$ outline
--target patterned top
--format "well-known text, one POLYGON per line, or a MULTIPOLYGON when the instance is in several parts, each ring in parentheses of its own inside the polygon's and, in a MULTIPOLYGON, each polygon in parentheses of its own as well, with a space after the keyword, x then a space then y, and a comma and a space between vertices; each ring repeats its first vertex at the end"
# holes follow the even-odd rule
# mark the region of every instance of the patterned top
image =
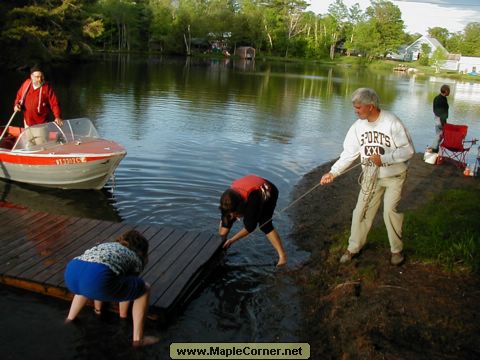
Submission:
POLYGON ((143 264, 141 258, 133 251, 117 242, 111 242, 107 243, 103 243, 87 250, 82 255, 74 258, 83 261, 103 264, 109 267, 112 271, 118 275, 121 275, 135 273, 140 273, 143 269, 143 264))

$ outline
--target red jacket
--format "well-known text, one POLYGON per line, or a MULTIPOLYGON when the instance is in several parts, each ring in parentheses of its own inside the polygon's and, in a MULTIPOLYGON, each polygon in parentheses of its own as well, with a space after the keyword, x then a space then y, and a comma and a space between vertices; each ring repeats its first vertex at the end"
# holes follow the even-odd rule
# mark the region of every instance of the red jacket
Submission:
POLYGON ((61 113, 57 98, 51 86, 46 82, 38 88, 34 89, 31 79, 27 79, 21 86, 17 93, 14 105, 21 104, 24 112, 24 117, 25 123, 29 126, 46 122, 50 110, 52 112, 55 118, 61 118, 61 113))
POLYGON ((266 183, 266 180, 256 175, 248 175, 232 182, 231 188, 241 195, 246 202, 249 196, 252 191, 261 189, 266 183))

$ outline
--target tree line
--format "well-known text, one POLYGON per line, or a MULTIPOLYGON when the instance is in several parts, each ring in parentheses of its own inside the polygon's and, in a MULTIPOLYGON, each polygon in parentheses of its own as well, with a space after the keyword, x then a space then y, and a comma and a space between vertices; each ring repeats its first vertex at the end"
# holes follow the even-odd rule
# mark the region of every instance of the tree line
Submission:
MULTIPOLYGON (((341 0, 337 0, 330 5, 326 14, 317 14, 306 10, 309 2, 302 0, 12 0, 0 3, 0 45, 2 49, 0 61, 9 64, 22 64, 33 60, 44 61, 87 56, 98 50, 127 52, 142 51, 153 51, 165 54, 179 54, 186 55, 215 50, 226 50, 232 53, 238 46, 253 46, 258 54, 309 59, 333 59, 337 53, 361 55, 368 59, 380 58, 391 52, 395 52, 402 45, 411 43, 422 34, 407 34, 400 9, 388 0, 371 0, 370 6, 363 11, 358 4, 348 7, 341 0)), ((452 33, 447 29, 439 27, 429 29, 429 34, 437 38, 449 52, 472 56, 480 56, 480 22, 471 22, 462 32, 452 33)))

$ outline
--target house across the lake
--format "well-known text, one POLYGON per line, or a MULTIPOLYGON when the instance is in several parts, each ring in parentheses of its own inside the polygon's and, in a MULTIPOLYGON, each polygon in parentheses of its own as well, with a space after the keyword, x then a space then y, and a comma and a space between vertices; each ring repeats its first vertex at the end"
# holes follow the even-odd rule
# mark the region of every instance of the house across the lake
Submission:
POLYGON ((437 39, 429 36, 424 35, 405 48, 405 58, 404 56, 405 61, 413 61, 418 60, 422 51, 422 45, 425 44, 429 45, 430 52, 428 55, 429 59, 437 49, 441 49, 444 53, 448 53, 448 52, 437 39))
POLYGON ((447 59, 440 64, 440 68, 444 70, 458 71, 465 74, 478 75, 480 74, 480 57, 475 57, 463 56, 459 54, 448 54, 447 59))
POLYGON ((235 49, 235 55, 239 56, 240 58, 241 59, 254 60, 256 51, 255 48, 247 46, 242 46, 235 49))
POLYGON ((480 74, 480 57, 473 57, 461 56, 458 65, 458 71, 469 74, 476 75, 480 74))
POLYGON ((439 64, 441 69, 461 72, 467 74, 476 75, 480 74, 480 57, 475 57, 463 56, 460 54, 450 54, 436 38, 424 35, 419 38, 409 45, 400 47, 397 53, 392 53, 387 56, 390 59, 406 61, 417 61, 422 51, 422 44, 428 44, 430 51, 428 55, 430 58, 437 49, 441 49, 447 56, 447 58, 439 64))
POLYGON ((422 51, 422 44, 428 44, 430 51, 428 55, 430 58, 434 52, 438 49, 442 50, 448 54, 448 52, 437 39, 424 35, 419 38, 409 45, 404 45, 399 48, 397 53, 390 53, 387 57, 395 60, 410 61, 414 61, 418 60, 422 51))

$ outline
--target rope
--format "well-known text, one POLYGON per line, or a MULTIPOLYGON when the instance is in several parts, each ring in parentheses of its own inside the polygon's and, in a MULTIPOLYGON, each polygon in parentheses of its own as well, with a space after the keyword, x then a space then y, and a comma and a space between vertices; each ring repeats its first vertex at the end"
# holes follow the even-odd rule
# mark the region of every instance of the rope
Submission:
MULTIPOLYGON (((274 214, 271 218, 259 226, 253 231, 249 235, 254 233, 257 229, 261 229, 265 225, 271 221, 276 217, 277 217, 298 202, 317 188, 321 185, 320 182, 314 186, 300 196, 285 207, 279 211, 274 214)), ((343 175, 357 167, 363 165, 367 165, 369 160, 366 160, 348 168, 342 172, 338 176, 343 175)), ((374 166, 376 172, 375 177, 374 183, 369 185, 373 190, 373 186, 376 182, 379 167, 374 166)), ((253 242, 252 238, 247 237, 247 241, 253 242)), ((359 180, 365 170, 365 166, 360 175, 359 180)), ((366 166, 367 168, 370 166, 366 166)), ((366 212, 366 208, 364 211, 366 212)))
MULTIPOLYGON (((293 201, 284 208, 277 212, 268 220, 258 227, 258 229, 259 229, 268 223, 273 220, 273 218, 277 217, 282 213, 291 207, 302 199, 309 194, 314 190, 322 184, 318 183, 317 184, 293 201)), ((337 177, 346 173, 361 165, 363 165, 363 162, 359 162, 359 163, 347 169, 340 173, 337 177)), ((377 165, 374 167, 378 169, 377 165)), ((361 173, 360 176, 362 175, 361 173)))
POLYGON ((365 218, 370 202, 374 190, 376 186, 379 170, 380 168, 374 164, 371 160, 365 160, 365 166, 359 176, 358 180, 361 190, 360 190, 363 194, 363 198, 364 206, 361 218, 365 218))

